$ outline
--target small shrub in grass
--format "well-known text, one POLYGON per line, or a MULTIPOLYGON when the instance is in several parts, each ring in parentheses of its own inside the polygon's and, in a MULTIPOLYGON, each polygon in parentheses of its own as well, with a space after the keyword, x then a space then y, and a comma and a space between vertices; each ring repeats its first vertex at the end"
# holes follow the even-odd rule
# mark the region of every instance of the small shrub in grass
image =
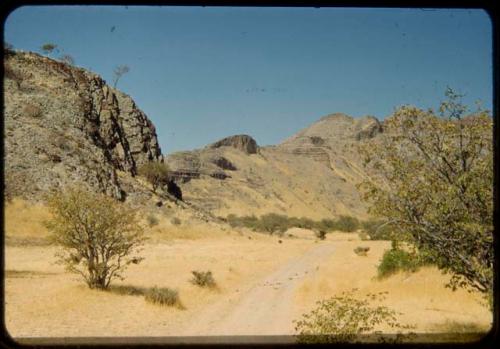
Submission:
POLYGON ((326 232, 323 230, 316 230, 315 233, 316 237, 321 240, 325 240, 326 238, 326 232))
POLYGON ((160 305, 173 306, 179 304, 178 292, 169 288, 159 288, 155 286, 145 292, 145 300, 151 303, 160 305))
POLYGON ((171 220, 171 223, 174 225, 179 225, 181 224, 181 220, 179 218, 175 217, 174 216, 171 220))
POLYGON ((394 274, 400 271, 405 271, 416 272, 423 263, 418 256, 393 246, 390 250, 386 251, 383 256, 381 262, 378 267, 378 277, 381 278, 389 276, 394 274))
POLYGON ((159 221, 157 217, 153 215, 149 215, 147 218, 147 220, 149 227, 152 227, 159 224, 159 221))
POLYGON ((370 248, 368 247, 357 246, 353 251, 359 256, 367 256, 367 254, 370 248))
POLYGON ((216 284, 212 274, 211 271, 192 271, 193 276, 194 277, 190 280, 192 284, 202 287, 211 287, 209 288, 215 287, 216 284))

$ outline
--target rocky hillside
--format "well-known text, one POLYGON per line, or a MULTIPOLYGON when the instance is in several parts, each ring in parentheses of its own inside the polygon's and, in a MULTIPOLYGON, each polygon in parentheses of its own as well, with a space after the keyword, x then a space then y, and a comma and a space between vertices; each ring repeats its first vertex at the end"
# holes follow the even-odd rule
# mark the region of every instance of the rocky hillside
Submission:
POLYGON ((102 78, 88 71, 33 53, 7 51, 4 63, 5 75, 4 83, 5 99, 4 119, 5 123, 5 184, 8 195, 32 198, 53 188, 76 182, 84 183, 94 189, 123 200, 128 193, 124 188, 118 172, 124 172, 132 175, 136 174, 138 166, 148 161, 159 159, 161 152, 153 124, 129 96, 108 86, 102 78))
POLYGON ((246 135, 229 137, 197 150, 175 153, 165 156, 165 160, 182 184, 184 198, 219 216, 236 215, 259 215, 272 212, 299 217, 303 216, 318 219, 347 214, 362 218, 366 217, 366 206, 360 199, 356 185, 367 176, 360 162, 355 145, 376 136, 382 132, 382 124, 374 117, 353 118, 344 114, 333 114, 325 117, 276 146, 258 147, 255 141, 246 135))
POLYGON ((140 165, 151 160, 166 161, 182 191, 184 209, 192 210, 194 216, 207 217, 201 211, 224 217, 232 213, 238 215, 259 215, 272 212, 299 217, 303 216, 318 219, 345 214, 362 218, 366 216, 366 208, 360 198, 355 185, 367 176, 359 161, 355 145, 380 134, 383 126, 374 117, 353 118, 344 114, 328 115, 276 146, 262 147, 249 135, 237 135, 225 138, 200 149, 162 156, 153 124, 129 96, 107 85, 103 79, 94 73, 33 53, 8 51, 4 63, 5 119, 5 188, 8 195, 30 199, 39 198, 49 190, 77 182, 120 199, 154 206, 158 199, 141 179, 135 176, 140 165))

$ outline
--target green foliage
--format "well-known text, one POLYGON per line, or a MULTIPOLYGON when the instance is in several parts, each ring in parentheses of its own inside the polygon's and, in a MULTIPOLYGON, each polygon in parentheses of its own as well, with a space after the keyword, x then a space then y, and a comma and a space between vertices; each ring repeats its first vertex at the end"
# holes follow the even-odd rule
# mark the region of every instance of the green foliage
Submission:
POLYGON ((379 278, 387 277, 401 271, 413 272, 417 271, 419 267, 425 263, 419 256, 414 253, 410 253, 406 251, 396 247, 386 251, 383 256, 381 261, 377 269, 379 278))
POLYGON ((64 265, 68 271, 78 274, 84 279, 90 288, 106 289, 114 278, 123 279, 122 273, 130 263, 137 264, 143 259, 135 254, 144 240, 142 231, 134 210, 124 204, 104 195, 91 192, 83 188, 75 187, 63 192, 57 192, 49 196, 47 204, 53 218, 44 223, 51 234, 51 239, 62 247, 62 252, 58 254, 59 262, 64 265))
POLYGON ((141 166, 138 171, 139 175, 145 177, 148 182, 152 185, 153 191, 154 193, 158 187, 164 185, 169 181, 170 177, 169 173, 170 173, 168 166, 164 163, 153 161, 154 162, 149 162, 141 166))
POLYGON ((113 86, 115 89, 119 80, 122 76, 130 71, 130 67, 126 65, 120 65, 116 67, 113 72, 113 86))
POLYGON ((282 234, 282 233, 291 228, 295 227, 313 230, 317 231, 318 238, 322 239, 321 235, 325 234, 329 231, 339 231, 352 232, 358 229, 361 223, 356 218, 347 216, 341 216, 337 219, 324 219, 320 221, 315 221, 305 217, 290 217, 283 215, 272 213, 263 215, 259 218, 254 215, 250 216, 245 216, 239 217, 233 214, 228 215, 226 219, 229 224, 234 227, 246 227, 255 231, 266 232, 271 234, 276 233, 282 234))
POLYGON ((460 103, 461 96, 448 89, 446 93, 447 100, 441 104, 439 117, 432 110, 426 111, 410 106, 400 107, 392 117, 386 119, 384 123, 384 137, 365 144, 360 150, 365 156, 366 164, 377 175, 360 186, 366 199, 372 203, 372 213, 390 222, 398 239, 408 242, 424 253, 441 269, 453 275, 448 286, 454 289, 458 287, 472 288, 486 294, 493 288, 493 164, 492 118, 487 111, 478 110, 474 115, 465 116, 468 108, 460 103))
POLYGON ((340 216, 337 220, 335 226, 335 230, 337 230, 347 232, 353 232, 357 230, 358 229, 360 224, 358 219, 354 217, 346 216, 340 216))
POLYGON ((301 320, 295 322, 295 329, 299 343, 340 343, 355 342, 361 335, 370 334, 377 334, 376 330, 377 326, 385 324, 396 330, 410 329, 412 326, 402 325, 397 321, 396 315, 401 315, 384 306, 372 306, 370 302, 383 300, 386 293, 370 294, 367 295, 367 299, 361 300, 355 299, 349 294, 344 292, 340 296, 336 296, 324 301, 317 302, 317 307, 309 313, 303 315, 301 320))
POLYGON ((190 281, 193 284, 202 287, 207 287, 212 288, 216 286, 216 284, 211 271, 192 271, 193 277, 190 281))
POLYGON ((48 55, 49 55, 55 50, 57 50, 58 45, 51 43, 44 43, 40 48, 42 52, 48 55))
POLYGON ((145 293, 145 300, 151 303, 160 305, 169 306, 179 305, 180 303, 178 293, 178 291, 167 288, 159 288, 155 286, 155 287, 148 289, 145 293))

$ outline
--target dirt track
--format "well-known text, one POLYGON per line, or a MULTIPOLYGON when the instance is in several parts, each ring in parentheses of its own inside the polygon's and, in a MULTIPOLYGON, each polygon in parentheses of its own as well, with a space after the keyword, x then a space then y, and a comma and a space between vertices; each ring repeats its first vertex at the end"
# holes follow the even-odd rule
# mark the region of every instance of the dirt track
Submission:
POLYGON ((224 299, 211 305, 203 311, 186 326, 180 330, 179 335, 184 336, 200 335, 204 336, 231 335, 290 335, 294 333, 293 321, 295 317, 293 299, 294 292, 301 283, 304 276, 314 272, 320 262, 331 255, 334 251, 334 244, 326 243, 314 248, 303 255, 290 261, 267 277, 261 280, 236 300, 224 299))

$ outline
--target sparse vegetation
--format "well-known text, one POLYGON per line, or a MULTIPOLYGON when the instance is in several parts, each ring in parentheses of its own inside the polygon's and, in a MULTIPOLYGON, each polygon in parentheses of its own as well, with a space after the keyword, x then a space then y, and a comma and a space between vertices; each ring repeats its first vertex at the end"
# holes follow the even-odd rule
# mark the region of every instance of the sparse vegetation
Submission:
POLYGON ((361 223, 361 226, 363 230, 360 235, 363 240, 363 235, 365 240, 391 240, 394 238, 393 229, 386 221, 370 219, 361 223))
POLYGON ((180 304, 179 298, 178 291, 168 288, 160 288, 155 286, 155 287, 148 289, 145 293, 145 301, 155 304, 167 306, 174 306, 180 304))
POLYGON ((320 239, 321 240, 325 240, 326 238, 326 231, 322 230, 316 230, 315 233, 316 237, 320 239))
POLYGON ((139 175, 145 177, 148 182, 152 185, 153 191, 156 193, 157 188, 168 183, 169 177, 169 169, 167 165, 163 163, 154 161, 153 162, 149 162, 141 166, 138 171, 139 175))
POLYGON ((130 70, 129 66, 125 65, 120 65, 116 67, 113 72, 113 86, 115 89, 119 80, 122 76, 130 71, 130 70))
POLYGON ((381 141, 372 143, 360 149, 365 155, 366 165, 379 175, 374 180, 363 183, 364 198, 372 203, 372 212, 392 223, 399 240, 408 242, 424 253, 442 270, 451 273, 452 277, 448 286, 454 289, 459 287, 476 289, 486 296, 493 290, 493 145, 492 134, 493 120, 489 112, 480 109, 473 115, 467 115, 468 108, 460 102, 462 96, 450 89, 446 91, 447 100, 441 104, 439 117, 432 110, 426 111, 410 106, 400 107, 393 116, 384 122, 384 137, 381 141))
POLYGON ((82 277, 90 288, 107 289, 114 278, 123 279, 122 273, 130 263, 137 264, 143 259, 136 255, 137 250, 144 240, 141 228, 136 217, 134 210, 102 194, 94 193, 79 187, 68 189, 64 192, 57 192, 48 197, 47 204, 53 218, 44 223, 51 234, 52 240, 63 248, 62 252, 58 254, 59 262, 65 266, 68 271, 78 274, 82 277))
MULTIPOLYGON (((317 302, 317 307, 309 313, 303 315, 301 320, 295 322, 295 329, 298 334, 297 338, 300 343, 339 343, 356 342, 360 336, 368 334, 377 334, 376 330, 377 326, 385 324, 390 326, 393 330, 405 330, 413 328, 408 325, 402 325, 397 320, 396 315, 401 315, 384 306, 372 306, 370 302, 383 300, 386 293, 368 294, 364 300, 359 300, 354 298, 349 294, 344 292, 340 296, 336 296, 326 300, 317 302)), ((383 335, 380 333, 380 339, 383 340, 383 335)))
POLYGON ((387 277, 396 273, 400 271, 413 272, 417 271, 420 267, 428 263, 423 256, 419 256, 415 251, 411 252, 411 253, 400 248, 394 241, 391 249, 385 252, 377 269, 378 271, 378 277, 381 278, 387 277))
POLYGON ((212 288, 216 286, 216 284, 211 271, 192 271, 193 276, 190 282, 195 285, 202 287, 207 287, 212 288))
POLYGON ((44 43, 40 48, 43 53, 48 55, 50 56, 54 50, 57 50, 58 45, 51 43, 44 43))
POLYGON ((153 216, 152 214, 147 216, 147 220, 149 227, 151 227, 155 226, 159 224, 159 222, 158 218, 154 215, 153 216))
POLYGON ((171 219, 171 223, 174 225, 181 225, 182 222, 181 221, 178 217, 174 217, 171 219))
POLYGON ((233 214, 228 215, 226 219, 229 224, 234 227, 246 227, 255 231, 266 232, 272 234, 276 233, 281 234, 291 228, 295 227, 314 230, 318 238, 322 239, 326 237, 326 233, 330 231, 337 231, 352 232, 359 228, 360 223, 356 218, 348 216, 341 216, 336 219, 324 219, 320 221, 315 221, 308 218, 290 217, 283 215, 271 213, 263 215, 259 218, 253 215, 239 217, 233 214))
POLYGON ((358 246, 353 250, 355 254, 357 254, 359 256, 367 256, 367 254, 370 249, 371 248, 367 247, 358 246))
POLYGON ((75 61, 73 57, 72 56, 68 54, 64 54, 59 58, 61 62, 71 65, 74 65, 75 61))

